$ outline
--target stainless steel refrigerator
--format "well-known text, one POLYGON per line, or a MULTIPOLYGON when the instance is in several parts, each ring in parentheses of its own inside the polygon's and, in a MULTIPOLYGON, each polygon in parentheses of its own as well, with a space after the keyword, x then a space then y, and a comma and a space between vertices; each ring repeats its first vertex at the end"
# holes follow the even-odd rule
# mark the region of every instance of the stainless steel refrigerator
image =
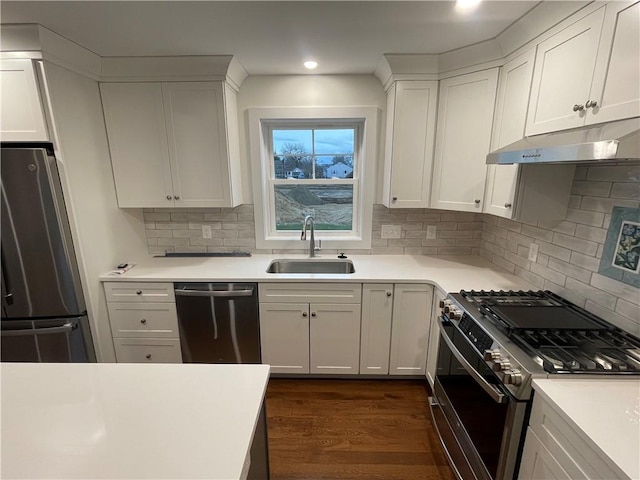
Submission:
POLYGON ((0 357, 4 361, 50 362, 82 362, 95 361, 95 352, 91 337, 85 303, 81 289, 76 259, 55 156, 50 145, 29 146, 2 143, 0 160, 1 192, 1 278, 2 300, 0 357))

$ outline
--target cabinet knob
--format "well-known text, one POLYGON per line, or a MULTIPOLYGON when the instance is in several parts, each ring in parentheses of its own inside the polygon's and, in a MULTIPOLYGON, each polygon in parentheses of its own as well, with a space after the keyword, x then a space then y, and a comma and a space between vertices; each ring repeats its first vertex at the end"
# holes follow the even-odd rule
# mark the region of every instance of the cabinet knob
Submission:
POLYGON ((141 290, 137 290, 136 293, 137 295, 141 295, 142 293, 142 291, 141 290))
POLYGON ((176 200, 179 200, 180 198, 180 196, 174 196, 175 201, 176 200))
POLYGON ((147 359, 151 359, 152 355, 151 357, 151 353, 150 355, 149 353, 145 355, 146 360, 147 359))
POLYGON ((309 316, 308 315, 308 313, 306 312, 302 312, 302 316, 305 317, 309 316))
POLYGON ((597 101, 593 100, 588 100, 585 105, 587 109, 588 108, 593 108, 597 107, 597 101))
POLYGON ((511 208, 512 206, 512 204, 510 203, 505 203, 504 206, 506 208, 511 208))
POLYGON ((398 200, 398 198, 399 197, 396 196, 392 197, 392 201, 394 201, 394 202, 398 200))
POLYGON ((576 112, 584 110, 584 105, 580 104, 575 104, 573 107, 573 111, 576 112))
POLYGON ((316 317, 317 315, 317 313, 316 312, 312 312, 311 315, 312 317, 316 317))
POLYGON ((167 200, 172 200, 172 196, 170 195, 168 195, 166 196, 167 200))
POLYGON ((387 291, 386 294, 387 297, 391 297, 392 296, 392 292, 391 291, 387 291))
POLYGON ((143 319, 140 320, 141 325, 142 324, 146 324, 147 322, 147 320, 143 318, 143 319))
POLYGON ((481 201, 480 199, 475 199, 474 202, 476 205, 479 205, 481 201))

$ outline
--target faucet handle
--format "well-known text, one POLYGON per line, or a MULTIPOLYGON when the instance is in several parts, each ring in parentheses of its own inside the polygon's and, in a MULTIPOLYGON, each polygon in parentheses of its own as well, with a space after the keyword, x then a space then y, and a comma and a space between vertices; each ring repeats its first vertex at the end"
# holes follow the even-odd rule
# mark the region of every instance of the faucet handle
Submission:
POLYGON ((304 241, 305 239, 306 241, 306 228, 305 230, 303 226, 303 230, 302 230, 300 239, 304 241))

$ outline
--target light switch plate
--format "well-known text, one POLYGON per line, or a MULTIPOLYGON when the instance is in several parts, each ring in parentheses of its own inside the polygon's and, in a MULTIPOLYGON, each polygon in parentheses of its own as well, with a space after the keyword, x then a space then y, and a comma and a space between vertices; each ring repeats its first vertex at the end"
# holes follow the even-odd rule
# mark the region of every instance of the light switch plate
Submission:
POLYGON ((537 260, 538 255, 539 245, 534 243, 531 243, 529 247, 528 258, 531 262, 536 262, 537 260))
POLYGON ((426 238, 429 239, 434 239, 436 238, 437 226, 435 225, 428 225, 427 228, 426 238))
POLYGON ((212 230, 210 225, 202 225, 202 235, 204 239, 211 239, 212 237, 212 230))
POLYGON ((382 228, 382 232, 381 236, 383 239, 388 238, 400 238, 401 234, 401 229, 400 225, 383 225, 382 228))

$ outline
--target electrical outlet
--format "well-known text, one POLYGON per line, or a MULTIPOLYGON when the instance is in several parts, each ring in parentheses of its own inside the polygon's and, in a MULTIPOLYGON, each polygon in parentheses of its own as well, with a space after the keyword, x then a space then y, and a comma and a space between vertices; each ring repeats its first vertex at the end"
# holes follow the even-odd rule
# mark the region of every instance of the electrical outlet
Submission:
POLYGON ((426 238, 429 239, 434 239, 436 238, 437 226, 435 225, 428 225, 427 228, 426 238))
POLYGON ((202 225, 202 237, 205 239, 211 239, 212 237, 212 230, 210 225, 202 225))
POLYGON ((382 238, 400 238, 401 234, 401 229, 400 225, 383 225, 382 228, 382 238))
POLYGON ((536 262, 537 260, 538 255, 539 245, 534 243, 531 243, 529 247, 528 258, 531 262, 536 262))

